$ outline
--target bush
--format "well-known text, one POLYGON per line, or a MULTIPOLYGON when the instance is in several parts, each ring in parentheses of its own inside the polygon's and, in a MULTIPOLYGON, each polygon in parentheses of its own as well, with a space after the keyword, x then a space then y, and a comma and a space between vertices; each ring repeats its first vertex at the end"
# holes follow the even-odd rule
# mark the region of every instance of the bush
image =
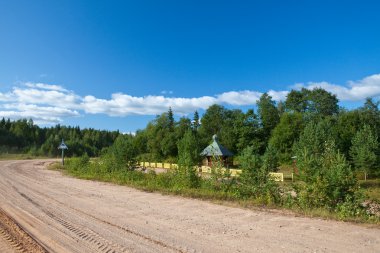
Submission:
POLYGON ((239 159, 242 170, 242 174, 238 180, 239 182, 239 187, 238 187, 240 195, 244 197, 252 197, 257 199, 261 199, 260 203, 261 202, 267 203, 278 202, 280 198, 278 185, 272 179, 269 175, 269 170, 270 166, 263 164, 261 157, 255 154, 253 147, 249 147, 244 149, 239 159))
POLYGON ((334 142, 330 140, 325 142, 323 154, 319 155, 312 154, 306 147, 302 152, 298 154, 298 166, 300 173, 300 177, 303 182, 294 186, 297 193, 300 206, 305 208, 320 207, 325 207, 330 209, 334 209, 340 204, 341 204, 351 200, 353 204, 356 200, 355 195, 359 188, 358 183, 350 165, 348 163, 343 155, 336 151, 334 142))
POLYGON ((175 173, 177 184, 179 188, 185 187, 186 188, 195 188, 199 186, 200 179, 197 174, 196 170, 194 166, 197 164, 198 156, 199 156, 197 147, 197 143, 194 135, 192 131, 188 130, 185 134, 183 138, 178 142, 178 168, 175 173))

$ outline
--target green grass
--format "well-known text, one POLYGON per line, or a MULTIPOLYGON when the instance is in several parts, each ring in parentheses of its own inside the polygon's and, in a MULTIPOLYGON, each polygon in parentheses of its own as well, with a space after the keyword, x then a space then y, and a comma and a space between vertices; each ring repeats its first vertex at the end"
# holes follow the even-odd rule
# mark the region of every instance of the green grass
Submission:
POLYGON ((365 181, 363 180, 359 180, 359 182, 360 186, 369 197, 370 199, 380 201, 380 178, 376 178, 374 179, 368 179, 365 181))

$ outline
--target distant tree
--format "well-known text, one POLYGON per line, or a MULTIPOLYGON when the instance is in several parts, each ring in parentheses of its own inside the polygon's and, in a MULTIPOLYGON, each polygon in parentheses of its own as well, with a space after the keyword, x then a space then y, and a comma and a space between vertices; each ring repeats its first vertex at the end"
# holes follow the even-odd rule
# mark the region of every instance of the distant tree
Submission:
POLYGON ((169 131, 173 132, 174 130, 175 123, 174 118, 173 112, 171 108, 170 106, 167 114, 168 122, 168 127, 169 131))
POLYGON ((287 98, 285 102, 286 110, 289 112, 299 112, 303 113, 307 112, 313 116, 320 116, 324 117, 333 115, 338 113, 339 109, 338 102, 336 95, 334 95, 321 88, 316 88, 309 90, 304 88, 299 91, 293 90, 288 93, 287 98))
POLYGON ((198 131, 199 135, 199 144, 202 146, 206 146, 210 142, 211 138, 214 134, 220 135, 221 130, 225 122, 226 116, 226 110, 227 109, 222 106, 214 104, 208 108, 201 119, 201 124, 198 131))
POLYGON ((148 152, 147 145, 148 141, 148 137, 145 129, 143 130, 137 130, 134 138, 133 139, 134 145, 136 148, 137 153, 140 155, 145 154, 148 152))
POLYGON ((172 119, 168 113, 164 113, 156 117, 156 119, 149 123, 146 129, 146 132, 148 140, 147 144, 148 150, 154 160, 158 161, 163 160, 170 158, 174 159, 177 155, 178 150, 177 149, 177 143, 174 126, 172 129, 172 124, 176 123, 171 121, 175 119, 172 119))
POLYGON ((294 144, 293 148, 293 152, 298 156, 307 148, 308 152, 313 155, 320 155, 324 152, 325 142, 330 140, 334 141, 335 140, 333 131, 333 127, 332 122, 328 119, 324 119, 317 122, 310 122, 306 125, 301 134, 298 141, 294 144))
POLYGON ((352 140, 352 145, 350 151, 351 157, 356 169, 364 172, 366 176, 370 172, 376 172, 379 167, 377 164, 378 159, 377 157, 379 149, 378 137, 371 129, 368 125, 364 125, 364 127, 358 131, 352 140))
POLYGON ((199 116, 198 111, 195 111, 194 114, 192 124, 192 129, 196 132, 197 132, 200 125, 200 120, 199 116))
POLYGON ((378 108, 379 104, 379 102, 374 102, 372 98, 367 98, 363 106, 364 107, 359 108, 360 116, 362 123, 362 124, 366 124, 370 126, 373 130, 378 136, 380 133, 380 112, 378 108))
POLYGON ((239 153, 243 151, 246 147, 250 146, 255 147, 255 150, 258 154, 262 151, 264 144, 262 141, 261 134, 259 127, 259 122, 258 117, 252 109, 248 109, 246 113, 241 115, 238 120, 235 121, 236 128, 237 134, 237 139, 235 140, 236 144, 236 151, 239 153))
POLYGON ((279 113, 277 109, 274 101, 273 101, 271 96, 270 96, 266 93, 264 93, 257 102, 258 112, 260 121, 262 126, 264 138, 265 143, 267 143, 271 134, 271 131, 275 128, 279 121, 279 113))
POLYGON ((281 118, 279 123, 274 129, 272 133, 271 137, 269 141, 269 145, 273 147, 279 154, 279 159, 283 162, 289 162, 293 155, 292 148, 294 144, 298 139, 299 135, 303 128, 303 118, 301 113, 284 113, 281 118))
POLYGON ((291 90, 288 94, 285 103, 285 107, 288 112, 296 112, 303 113, 307 110, 308 106, 308 90, 304 89, 300 90, 302 91, 291 90))
POLYGON ((334 127, 335 127, 337 134, 336 143, 339 150, 349 159, 349 151, 351 147, 353 138, 357 131, 362 128, 363 122, 361 116, 361 112, 358 110, 347 111, 345 110, 341 110, 337 118, 337 121, 334 127))
POLYGON ((314 88, 314 89, 308 92, 309 103, 309 107, 308 110, 312 113, 323 116, 330 116, 335 114, 339 112, 338 100, 336 96, 332 94, 321 88, 314 88))
POLYGON ((280 118, 282 115, 286 110, 285 102, 281 101, 280 100, 277 104, 277 110, 279 114, 280 118))
POLYGON ((181 117, 177 123, 175 129, 176 140, 181 140, 187 131, 192 129, 192 123, 190 119, 186 117, 181 117))
POLYGON ((222 106, 214 104, 207 109, 201 120, 201 129, 207 136, 211 136, 215 134, 219 134, 225 119, 226 109, 222 106))

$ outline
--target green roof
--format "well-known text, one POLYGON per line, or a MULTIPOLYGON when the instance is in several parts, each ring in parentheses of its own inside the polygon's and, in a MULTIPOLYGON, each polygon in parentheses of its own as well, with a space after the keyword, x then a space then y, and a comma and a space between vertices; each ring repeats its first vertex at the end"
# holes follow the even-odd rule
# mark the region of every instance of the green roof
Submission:
POLYGON ((203 150, 200 154, 200 155, 205 156, 233 156, 233 153, 223 146, 218 142, 217 135, 214 135, 213 138, 213 142, 203 150))

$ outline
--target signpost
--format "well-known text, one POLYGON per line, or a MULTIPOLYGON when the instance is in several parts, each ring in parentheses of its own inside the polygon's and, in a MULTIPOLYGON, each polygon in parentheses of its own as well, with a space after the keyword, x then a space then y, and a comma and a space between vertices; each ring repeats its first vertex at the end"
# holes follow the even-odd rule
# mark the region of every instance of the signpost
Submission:
POLYGON ((63 138, 62 141, 58 148, 59 149, 63 150, 62 151, 62 167, 64 164, 64 150, 69 148, 67 147, 66 143, 65 145, 63 138))

